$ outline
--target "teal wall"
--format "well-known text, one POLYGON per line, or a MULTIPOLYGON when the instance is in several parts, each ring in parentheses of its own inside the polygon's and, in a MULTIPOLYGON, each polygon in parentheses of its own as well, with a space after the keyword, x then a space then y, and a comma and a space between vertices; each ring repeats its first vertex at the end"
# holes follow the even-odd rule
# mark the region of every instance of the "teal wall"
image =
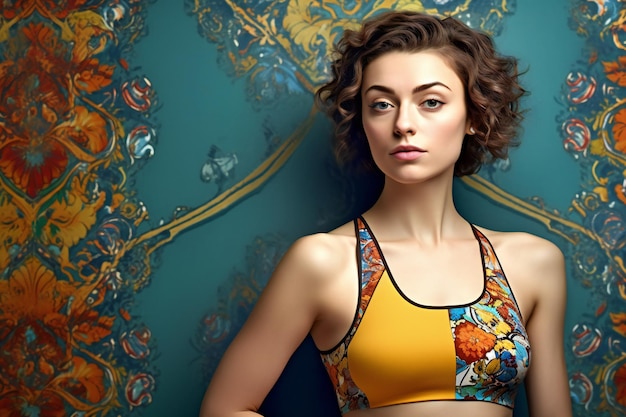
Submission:
MULTIPOLYGON (((329 126, 322 117, 318 117, 315 126, 289 162, 259 191, 223 215, 186 233, 165 249, 151 285, 138 298, 138 308, 158 340, 160 381, 149 415, 194 415, 205 386, 192 359, 197 355, 188 342, 196 330, 197 320, 215 303, 217 287, 225 286, 231 271, 244 263, 244 249, 256 235, 278 232, 288 242, 307 233, 326 230, 349 218, 349 211, 333 217, 337 199, 335 180, 327 174, 329 126), (329 219, 320 223, 320 217, 329 219)), ((154 220, 168 216, 177 204, 196 205, 205 200, 211 189, 198 180, 199 168, 210 144, 217 143, 224 150, 235 149, 240 152, 237 173, 244 173, 252 169, 263 147, 261 142, 264 111, 256 111, 245 96, 246 80, 229 77, 217 63, 221 56, 215 45, 200 37, 194 21, 177 3, 160 1, 150 7, 148 18, 149 35, 138 44, 134 63, 141 66, 152 81, 162 106, 156 115, 161 122, 157 153, 137 176, 137 187, 154 220), (237 146, 244 141, 247 147, 237 146)), ((529 67, 524 83, 532 93, 526 103, 529 111, 522 146, 511 154, 512 166, 508 172, 496 174, 498 184, 517 196, 542 196, 551 207, 566 210, 572 195, 577 189, 577 166, 563 150, 554 116, 562 110, 555 98, 560 94, 564 78, 581 53, 582 41, 567 25, 569 5, 565 2, 519 1, 514 15, 504 17, 504 29, 496 39, 500 51, 520 58, 522 67, 529 67)), ((471 220, 487 227, 509 230, 527 230, 564 245, 541 224, 501 206, 459 182, 457 190, 457 201, 462 212, 471 220)), ((304 95, 295 99, 293 106, 272 109, 274 128, 286 134, 303 119, 312 97, 304 95)), ((270 404, 274 408, 291 410, 311 407, 295 403, 292 395, 284 395, 288 405, 270 404)), ((299 375, 295 394, 307 399, 307 376, 299 375)), ((567 323, 575 321, 575 309, 572 304, 567 323)))
MULTIPOLYGON (((59 1, 54 5, 3 5, 0 10, 0 232, 4 234, 0 251, 0 410, 24 410, 41 416, 80 413, 90 408, 96 415, 195 416, 215 365, 249 312, 282 253, 299 236, 337 227, 365 209, 374 199, 376 186, 369 177, 358 180, 339 174, 330 152, 331 124, 320 114, 311 115, 313 89, 322 78, 327 44, 305 44, 316 32, 300 32, 299 42, 279 24, 289 3, 303 22, 308 2, 195 0, 93 1, 83 7, 59 1), (85 139, 97 157, 66 151, 68 162, 43 181, 19 164, 34 163, 45 139, 59 148, 85 139), (256 13, 276 22, 286 44, 279 46, 276 35, 261 41, 264 27, 256 13), (86 129, 58 128, 78 122, 76 106, 89 113, 90 138, 80 136, 86 129), (17 306, 23 280, 39 291, 17 306), (20 128, 25 132, 19 154, 8 143, 20 128), (134 92, 129 93, 127 80, 145 79, 134 92), (21 173, 32 175, 31 189, 20 183, 21 173), (96 143, 105 137, 114 144, 105 150, 96 143), (137 125, 153 136, 131 135, 137 125), (215 170, 212 179, 202 178, 202 168, 215 170), (31 301, 48 311, 29 311, 31 301), (104 203, 95 207, 92 199, 102 194, 104 203), (39 28, 45 36, 25 36, 39 28), (78 87, 63 83, 71 78, 78 87), (243 6, 235 15, 232 6, 243 6)), ((528 231, 557 243, 567 257, 569 302, 565 326, 567 358, 576 417, 612 417, 626 414, 626 311, 626 272, 623 268, 626 190, 622 185, 626 160, 622 110, 626 73, 621 57, 625 11, 616 1, 473 0, 423 0, 426 6, 449 12, 461 4, 468 9, 458 15, 472 24, 493 31, 500 52, 518 57, 525 74, 527 118, 521 146, 511 152, 509 166, 485 167, 477 180, 457 180, 454 193, 460 210, 470 221, 491 229, 528 231), (572 150, 564 126, 576 118, 571 139, 585 145, 572 150), (568 88, 566 78, 576 71, 588 77, 568 88), (596 89, 584 90, 591 77, 597 81, 596 89)), ((306 339, 263 406, 268 417, 336 415, 334 396, 311 341, 306 339)), ((374 4, 416 6, 418 2, 381 0, 338 2, 336 11, 358 5, 366 15, 374 4)), ((522 399, 516 417, 528 415, 522 399)))

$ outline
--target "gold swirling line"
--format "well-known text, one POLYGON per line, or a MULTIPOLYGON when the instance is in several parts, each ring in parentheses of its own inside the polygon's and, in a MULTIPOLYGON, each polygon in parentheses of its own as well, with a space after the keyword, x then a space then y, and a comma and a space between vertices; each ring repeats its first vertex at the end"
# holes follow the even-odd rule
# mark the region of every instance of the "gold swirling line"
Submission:
POLYGON ((502 205, 538 221, 546 226, 549 231, 562 237, 572 244, 578 243, 579 238, 570 235, 559 229, 554 227, 555 224, 559 224, 579 233, 596 242, 602 249, 605 253, 608 259, 612 260, 626 276, 626 267, 623 260, 620 256, 611 254, 611 249, 597 234, 577 223, 540 208, 509 193, 485 179, 477 175, 473 175, 460 178, 464 183, 485 196, 502 205))
POLYGON ((537 220, 544 224, 550 231, 557 234, 573 244, 577 243, 577 239, 570 235, 553 227, 553 223, 559 223, 579 232, 593 239, 594 235, 588 230, 576 223, 565 219, 557 215, 542 209, 509 193, 485 179, 477 175, 473 175, 460 178, 464 183, 492 200, 523 214, 529 217, 537 220))
POLYGON ((148 255, 158 248, 174 239, 180 233, 186 229, 198 223, 203 222, 229 208, 234 204, 257 190, 284 165, 298 147, 312 126, 317 110, 313 107, 307 117, 285 142, 260 165, 243 179, 232 187, 223 192, 215 198, 182 216, 176 218, 170 222, 149 231, 128 242, 125 249, 126 251, 140 244, 146 243, 150 240, 165 234, 164 238, 146 248, 148 255))

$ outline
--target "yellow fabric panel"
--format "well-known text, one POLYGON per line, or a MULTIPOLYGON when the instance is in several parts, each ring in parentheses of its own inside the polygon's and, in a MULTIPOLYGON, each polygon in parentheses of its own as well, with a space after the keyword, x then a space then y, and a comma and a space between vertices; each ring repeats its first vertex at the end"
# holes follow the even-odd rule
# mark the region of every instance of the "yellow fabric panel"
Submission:
POLYGON ((456 354, 451 332, 448 309, 422 308, 410 303, 396 289, 385 271, 369 304, 358 329, 348 348, 348 358, 350 373, 355 383, 366 395, 372 408, 403 403, 433 400, 455 400, 456 354))

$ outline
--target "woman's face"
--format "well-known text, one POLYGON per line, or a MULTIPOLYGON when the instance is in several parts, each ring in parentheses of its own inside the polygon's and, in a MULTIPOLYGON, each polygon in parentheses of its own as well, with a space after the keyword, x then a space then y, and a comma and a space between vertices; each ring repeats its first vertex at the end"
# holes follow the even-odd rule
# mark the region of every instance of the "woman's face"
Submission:
POLYGON ((361 90, 363 126, 374 161, 387 178, 402 183, 420 182, 443 175, 453 175, 454 165, 460 154, 463 140, 470 128, 467 115, 463 82, 437 51, 425 50, 418 52, 389 52, 375 59, 365 68, 361 90))

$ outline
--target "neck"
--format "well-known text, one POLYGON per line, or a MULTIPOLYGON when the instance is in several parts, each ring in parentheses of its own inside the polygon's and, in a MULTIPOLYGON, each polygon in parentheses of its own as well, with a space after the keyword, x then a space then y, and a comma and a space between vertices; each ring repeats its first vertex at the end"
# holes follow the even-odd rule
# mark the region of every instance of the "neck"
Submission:
POLYGON ((416 184, 402 184, 386 179, 383 190, 378 200, 365 215, 366 219, 379 234, 385 233, 381 237, 393 240, 402 239, 415 239, 434 244, 449 238, 457 238, 464 235, 470 231, 467 225, 467 221, 459 214, 454 204, 452 191, 453 185, 452 175, 416 184))

